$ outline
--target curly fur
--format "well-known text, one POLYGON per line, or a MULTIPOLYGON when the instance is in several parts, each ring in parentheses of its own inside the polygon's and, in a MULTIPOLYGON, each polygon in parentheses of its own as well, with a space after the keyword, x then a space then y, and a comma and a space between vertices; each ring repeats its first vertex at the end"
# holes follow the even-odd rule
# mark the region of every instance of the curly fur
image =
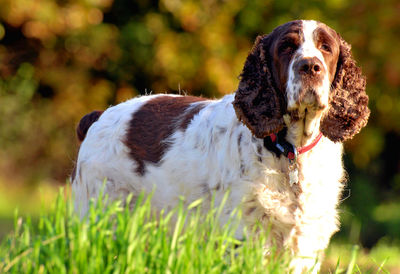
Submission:
POLYGON ((368 97, 365 91, 366 87, 366 78, 363 76, 360 68, 356 66, 356 63, 351 54, 351 46, 339 36, 340 40, 340 53, 335 80, 332 85, 333 87, 330 97, 330 107, 328 113, 322 120, 320 128, 321 132, 333 141, 338 142, 342 142, 352 138, 356 134, 367 124, 370 112, 368 108, 368 97))
POLYGON ((255 44, 245 63, 244 68, 241 74, 241 80, 235 96, 234 107, 239 120, 243 122, 252 132, 257 138, 263 138, 282 129, 284 125, 283 117, 285 106, 285 102, 282 94, 278 91, 273 82, 272 76, 269 67, 271 67, 269 53, 264 50, 268 49, 271 42, 272 34, 267 36, 261 36, 257 37, 255 44))

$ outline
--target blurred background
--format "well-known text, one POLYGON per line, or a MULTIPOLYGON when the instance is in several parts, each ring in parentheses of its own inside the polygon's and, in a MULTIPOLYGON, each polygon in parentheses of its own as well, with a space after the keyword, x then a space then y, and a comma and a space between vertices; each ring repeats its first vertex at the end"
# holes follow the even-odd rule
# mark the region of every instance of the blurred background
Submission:
POLYGON ((361 244, 367 251, 378 245, 400 246, 400 2, 396 0, 329 0, 325 1, 259 0, 250 1, 238 0, 221 1, 215 0, 191 1, 171 0, 0 0, 0 235, 8 233, 15 207, 24 214, 38 215, 41 208, 47 209, 58 186, 69 185, 68 177, 72 170, 78 147, 74 129, 82 116, 92 110, 105 108, 144 93, 185 92, 189 94, 216 98, 235 91, 243 64, 256 36, 267 33, 280 24, 296 19, 314 19, 324 22, 339 32, 353 47, 353 54, 367 77, 367 92, 370 97, 371 116, 367 128, 346 144, 345 164, 350 179, 345 191, 341 208, 342 230, 335 236, 334 241, 361 244))

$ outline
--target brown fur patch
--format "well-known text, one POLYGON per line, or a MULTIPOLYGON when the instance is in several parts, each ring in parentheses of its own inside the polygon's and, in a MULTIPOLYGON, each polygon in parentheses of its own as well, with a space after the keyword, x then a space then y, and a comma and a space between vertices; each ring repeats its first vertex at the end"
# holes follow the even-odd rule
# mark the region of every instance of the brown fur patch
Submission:
MULTIPOLYGON (((190 122, 197 113, 199 113, 202 108, 204 108, 204 105, 200 104, 198 104, 185 111, 185 113, 181 118, 179 122, 178 127, 181 130, 185 130, 190 122)), ((196 98, 195 96, 194 98, 196 98)))
POLYGON ((82 142, 83 142, 88 130, 93 123, 97 121, 103 112, 104 111, 92 111, 92 112, 82 117, 76 129, 77 136, 79 141, 82 142))
POLYGON ((193 118, 204 106, 204 104, 200 104, 190 107, 190 104, 207 100, 204 98, 189 96, 178 97, 168 96, 159 96, 146 102, 138 111, 133 114, 133 118, 130 122, 126 137, 125 144, 130 150, 130 155, 137 163, 136 172, 141 175, 145 175, 145 162, 158 163, 170 145, 164 142, 167 138, 173 134, 175 130, 179 129, 184 131, 188 126, 193 118))

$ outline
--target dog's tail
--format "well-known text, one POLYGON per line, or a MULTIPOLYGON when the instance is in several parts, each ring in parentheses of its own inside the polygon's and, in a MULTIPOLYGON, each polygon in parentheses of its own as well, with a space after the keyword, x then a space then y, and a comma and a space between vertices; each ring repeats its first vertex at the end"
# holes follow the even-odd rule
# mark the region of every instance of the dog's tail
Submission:
POLYGON ((84 142, 82 141, 84 140, 88 130, 92 124, 98 120, 101 115, 102 115, 103 111, 91 111, 93 112, 89 113, 82 117, 76 129, 77 137, 80 142, 84 142))

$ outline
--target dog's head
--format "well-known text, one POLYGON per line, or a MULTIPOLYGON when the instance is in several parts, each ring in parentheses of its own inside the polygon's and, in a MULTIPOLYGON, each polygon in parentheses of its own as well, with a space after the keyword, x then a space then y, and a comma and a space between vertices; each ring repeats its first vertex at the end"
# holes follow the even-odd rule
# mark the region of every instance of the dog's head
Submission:
POLYGON ((252 132, 257 138, 263 138, 282 129, 285 125, 283 115, 288 114, 294 117, 309 110, 321 112, 320 132, 333 141, 343 141, 352 137, 366 125, 370 112, 368 108, 368 97, 365 92, 365 79, 351 55, 350 45, 346 42, 333 30, 324 24, 316 21, 302 21, 298 20, 287 23, 276 28, 268 35, 258 37, 246 61, 241 75, 241 79, 233 104, 238 117, 252 132))

